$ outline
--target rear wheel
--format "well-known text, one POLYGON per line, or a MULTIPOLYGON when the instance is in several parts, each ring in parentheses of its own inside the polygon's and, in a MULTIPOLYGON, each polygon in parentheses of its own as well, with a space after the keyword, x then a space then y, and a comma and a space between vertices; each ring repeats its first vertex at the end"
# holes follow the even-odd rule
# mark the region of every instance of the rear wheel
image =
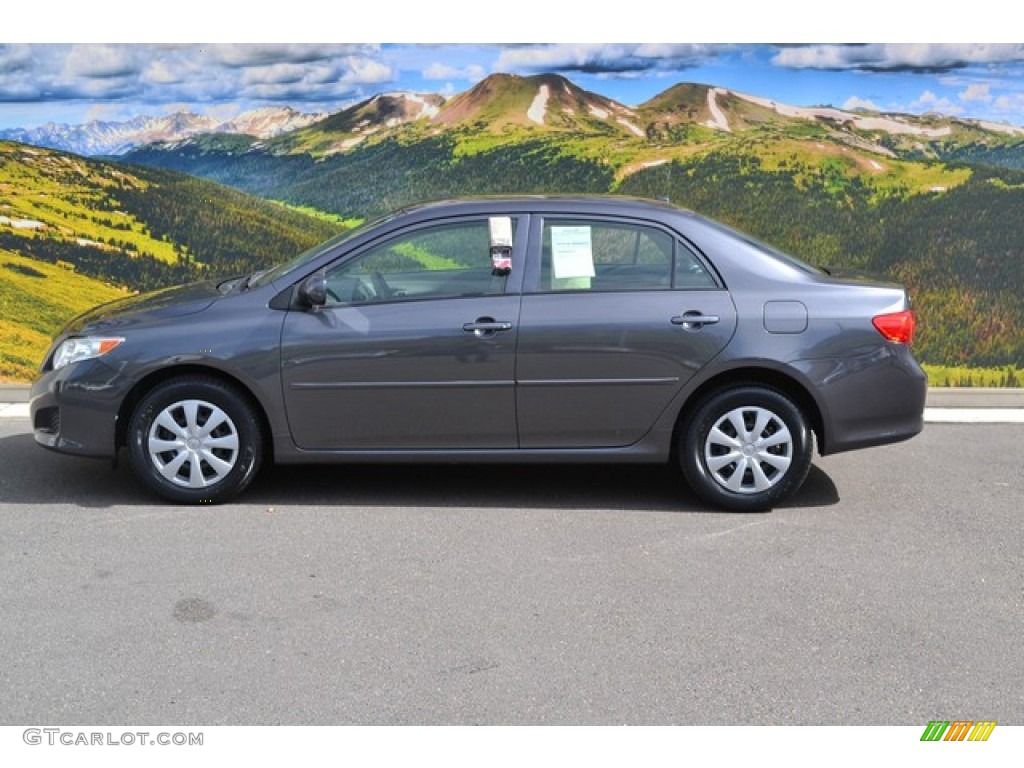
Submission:
POLYGON ((714 506, 733 511, 758 511, 768 509, 794 493, 802 486, 810 467, 813 444, 806 419, 798 406, 782 392, 767 387, 752 385, 722 390, 713 394, 700 405, 682 434, 679 455, 681 465, 688 483, 701 498, 714 506))
POLYGON ((156 387, 138 405, 129 424, 129 450, 134 471, 144 485, 167 499, 182 503, 220 503, 240 493, 253 479, 259 467, 262 454, 262 437, 257 414, 246 398, 229 385, 216 379, 197 377, 185 377, 170 380, 156 387))

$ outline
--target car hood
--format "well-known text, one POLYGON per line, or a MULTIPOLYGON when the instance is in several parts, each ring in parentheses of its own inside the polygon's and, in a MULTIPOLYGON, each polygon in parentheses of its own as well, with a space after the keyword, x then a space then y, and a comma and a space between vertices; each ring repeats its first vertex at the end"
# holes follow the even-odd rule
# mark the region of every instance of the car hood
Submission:
POLYGON ((129 297, 98 306, 72 320, 65 329, 66 334, 106 332, 141 324, 148 321, 194 314, 203 311, 221 296, 217 288, 218 281, 211 280, 203 282, 165 289, 129 297))

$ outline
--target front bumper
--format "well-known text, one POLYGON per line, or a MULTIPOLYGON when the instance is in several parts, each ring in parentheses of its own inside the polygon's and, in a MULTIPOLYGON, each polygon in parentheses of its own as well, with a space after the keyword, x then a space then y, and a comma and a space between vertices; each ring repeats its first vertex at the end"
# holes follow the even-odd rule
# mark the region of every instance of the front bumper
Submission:
POLYGON ((128 387, 117 371, 98 360, 86 360, 57 370, 45 372, 33 383, 30 396, 30 416, 35 441, 43 447, 63 453, 94 457, 113 457, 116 452, 116 425, 118 410, 128 387))

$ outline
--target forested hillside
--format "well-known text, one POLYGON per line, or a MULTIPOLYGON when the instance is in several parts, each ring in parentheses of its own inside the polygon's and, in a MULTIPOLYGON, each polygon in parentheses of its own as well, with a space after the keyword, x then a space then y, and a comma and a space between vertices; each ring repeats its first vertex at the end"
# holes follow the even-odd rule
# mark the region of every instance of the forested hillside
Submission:
POLYGON ((283 260, 339 231, 340 226, 202 179, 159 169, 123 166, 9 142, 0 142, 0 329, 0 378, 25 378, 41 358, 51 335, 76 313, 130 291, 142 291, 204 278, 249 272, 283 260))

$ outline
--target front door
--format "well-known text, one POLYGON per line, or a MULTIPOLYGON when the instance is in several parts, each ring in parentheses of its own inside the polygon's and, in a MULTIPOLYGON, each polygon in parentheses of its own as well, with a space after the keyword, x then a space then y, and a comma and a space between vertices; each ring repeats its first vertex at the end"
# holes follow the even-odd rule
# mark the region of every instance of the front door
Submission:
POLYGON ((328 305, 316 311, 290 311, 284 323, 282 342, 282 378, 289 424, 297 446, 311 450, 399 450, 513 448, 517 445, 514 378, 520 299, 507 276, 493 274, 487 217, 422 226, 374 246, 327 269, 328 305))

